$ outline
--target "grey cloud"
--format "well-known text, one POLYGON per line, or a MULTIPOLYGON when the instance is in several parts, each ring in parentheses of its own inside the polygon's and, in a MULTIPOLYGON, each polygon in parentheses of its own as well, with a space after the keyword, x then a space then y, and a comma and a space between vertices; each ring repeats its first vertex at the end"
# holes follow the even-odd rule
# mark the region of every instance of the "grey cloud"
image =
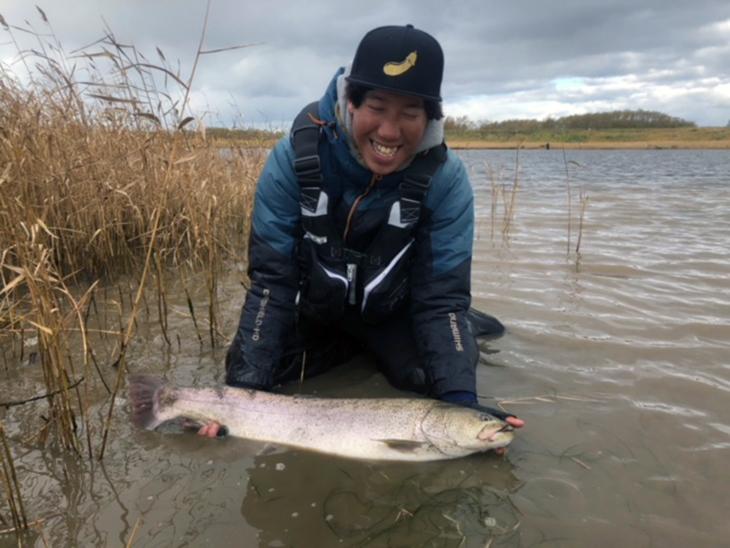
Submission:
MULTIPOLYGON (((379 25, 411 23, 437 36, 446 52, 446 71, 443 93, 447 108, 479 104, 479 111, 493 119, 524 116, 537 117, 611 106, 660 110, 704 124, 724 125, 730 117, 730 4, 725 0, 603 0, 525 0, 510 3, 487 0, 373 0, 365 5, 332 0, 245 2, 235 0, 213 0, 204 47, 213 49, 242 44, 256 44, 249 48, 204 57, 195 80, 196 96, 223 120, 234 102, 249 122, 288 122, 305 103, 320 96, 336 69, 350 60, 363 33, 379 25), (566 78, 583 78, 584 87, 556 90, 555 81, 566 78)), ((41 5, 68 52, 102 36, 105 22, 121 42, 131 43, 156 61, 156 46, 186 76, 190 71, 203 27, 205 3, 194 0, 54 0, 41 5)), ((26 18, 38 29, 45 29, 32 3, 21 0, 6 0, 0 12, 10 24, 21 25, 26 18)), ((3 60, 8 60, 7 46, 0 46, 3 60)))

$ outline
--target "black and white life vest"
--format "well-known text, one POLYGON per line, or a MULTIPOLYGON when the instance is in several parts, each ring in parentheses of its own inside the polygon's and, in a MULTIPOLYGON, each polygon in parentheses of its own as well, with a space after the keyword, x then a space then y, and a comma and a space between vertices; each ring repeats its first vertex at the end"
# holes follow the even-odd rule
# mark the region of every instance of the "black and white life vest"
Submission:
POLYGON ((301 188, 300 202, 304 234, 297 253, 302 275, 302 280, 298 298, 299 311, 325 322, 336 322, 342 315, 346 306, 358 307, 363 321, 376 323, 385 319, 407 302, 410 288, 410 265, 413 249, 415 231, 421 216, 421 204, 428 191, 433 175, 446 158, 446 145, 442 144, 416 156, 409 167, 405 170, 399 186, 400 196, 391 203, 389 215, 365 251, 356 251, 347 247, 343 241, 343 236, 333 222, 330 198, 324 189, 319 150, 322 126, 315 122, 318 115, 318 103, 314 102, 304 108, 295 120, 292 129, 292 138, 295 154, 295 172, 301 188))

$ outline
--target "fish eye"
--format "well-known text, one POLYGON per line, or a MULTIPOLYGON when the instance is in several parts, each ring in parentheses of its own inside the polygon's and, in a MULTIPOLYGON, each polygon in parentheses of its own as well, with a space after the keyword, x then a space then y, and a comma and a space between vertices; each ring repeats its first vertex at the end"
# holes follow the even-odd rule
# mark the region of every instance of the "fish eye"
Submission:
POLYGON ((492 417, 488 414, 484 413, 480 415, 479 419, 484 422, 488 422, 492 420, 492 417))

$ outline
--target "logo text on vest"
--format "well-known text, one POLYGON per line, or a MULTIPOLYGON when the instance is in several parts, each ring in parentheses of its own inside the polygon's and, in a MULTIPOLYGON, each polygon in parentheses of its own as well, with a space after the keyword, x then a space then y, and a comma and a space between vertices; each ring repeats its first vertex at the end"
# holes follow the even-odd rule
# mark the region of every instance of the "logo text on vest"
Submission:
POLYGON ((459 352, 465 351, 462 342, 462 338, 457 322, 457 317, 455 313, 449 313, 450 326, 454 340, 455 345, 455 349, 459 352))
POLYGON ((258 312, 255 319, 255 325, 252 337, 253 341, 258 341, 260 338, 260 328, 263 323, 264 318, 266 314, 266 307, 268 303, 269 299, 270 289, 263 289, 263 297, 260 303, 258 312))

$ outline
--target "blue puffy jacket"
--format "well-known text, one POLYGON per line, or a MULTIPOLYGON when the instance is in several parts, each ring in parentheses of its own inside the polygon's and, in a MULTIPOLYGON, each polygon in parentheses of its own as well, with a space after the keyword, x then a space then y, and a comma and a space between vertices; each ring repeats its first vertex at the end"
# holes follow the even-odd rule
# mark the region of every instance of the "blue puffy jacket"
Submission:
MULTIPOLYGON (((476 391, 474 366, 478 355, 476 343, 469 333, 465 316, 471 302, 470 285, 474 219, 473 192, 462 161, 448 150, 447 160, 436 171, 429 190, 422 203, 421 219, 415 233, 414 252, 410 273, 410 312, 416 341, 429 384, 428 395, 436 397, 451 391, 476 391)), ((268 389, 274 384, 274 372, 279 366, 286 343, 295 331, 297 314, 296 302, 302 276, 296 258, 298 244, 303 236, 300 203, 300 187, 293 168, 295 156, 290 136, 275 145, 258 181, 249 246, 248 272, 251 282, 242 313, 235 344, 229 352, 227 382, 253 385, 268 389)), ((373 173, 359 162, 335 113, 338 96, 338 78, 343 74, 340 68, 319 104, 320 119, 331 124, 319 146, 324 180, 323 189, 341 203, 337 211, 347 211, 373 180, 373 173)), ((381 223, 386 209, 400 196, 398 187, 402 174, 397 172, 381 178, 375 189, 358 205, 348 238, 349 245, 366 247, 381 223)), ((345 219, 336 218, 335 222, 344 229, 345 219)))

